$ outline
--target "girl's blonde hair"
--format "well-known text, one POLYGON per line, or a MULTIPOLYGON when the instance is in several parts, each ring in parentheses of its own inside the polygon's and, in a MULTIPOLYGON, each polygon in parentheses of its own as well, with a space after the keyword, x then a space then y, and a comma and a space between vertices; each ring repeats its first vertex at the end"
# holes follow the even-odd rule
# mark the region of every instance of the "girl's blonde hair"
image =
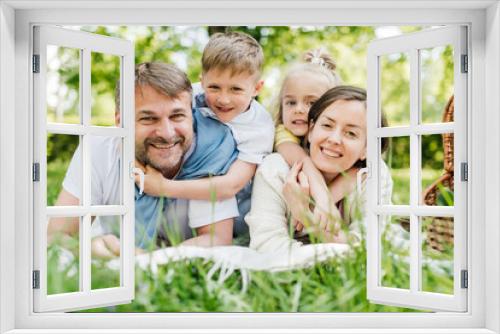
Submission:
POLYGON ((286 73, 282 81, 281 87, 275 103, 275 124, 279 125, 283 123, 282 116, 282 101, 284 88, 289 78, 293 75, 302 72, 309 72, 325 78, 328 84, 328 89, 335 87, 341 84, 341 80, 339 75, 336 71, 336 62, 324 49, 315 49, 306 52, 303 57, 303 62, 292 65, 286 73))

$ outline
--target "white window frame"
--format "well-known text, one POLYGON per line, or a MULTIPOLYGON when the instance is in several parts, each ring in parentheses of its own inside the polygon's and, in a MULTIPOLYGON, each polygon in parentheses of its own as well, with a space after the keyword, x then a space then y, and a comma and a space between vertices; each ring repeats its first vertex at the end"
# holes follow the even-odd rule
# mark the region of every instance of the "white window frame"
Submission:
POLYGON ((33 260, 34 268, 39 274, 39 287, 34 290, 34 312, 79 310, 93 308, 99 305, 104 306, 128 303, 134 298, 134 254, 135 250, 134 235, 134 181, 133 172, 135 156, 134 141, 135 128, 134 99, 134 47, 131 41, 50 26, 34 26, 33 51, 39 58, 38 73, 33 75, 34 99, 34 142, 33 146, 34 162, 39 164, 39 181, 34 183, 34 215, 36 219, 33 226, 34 236, 34 252, 33 260), (79 105, 80 124, 67 124, 47 122, 47 92, 46 88, 47 76, 47 49, 49 45, 79 50, 80 58, 79 68, 80 88, 78 94, 80 98, 79 105), (47 224, 51 217, 76 217, 80 216, 79 231, 79 291, 47 295, 47 224), (47 163, 46 158, 47 137, 48 133, 55 134, 78 135, 80 148, 82 193, 79 205, 71 206, 47 206, 47 163), (120 125, 109 127, 91 125, 91 52, 98 52, 118 57, 120 66, 120 125), (102 289, 91 289, 91 217, 101 215, 119 216, 120 248, 119 286, 102 289), (91 205, 91 160, 90 139, 92 135, 121 138, 120 163, 120 179, 123 199, 119 205, 91 205))
POLYGON ((462 56, 467 54, 467 27, 454 25, 421 31, 410 34, 375 40, 368 45, 367 77, 368 109, 367 163, 370 168, 367 184, 367 281, 367 296, 370 301, 427 310, 443 310, 463 312, 467 310, 467 289, 461 287, 461 271, 467 269, 467 243, 466 239, 467 207, 467 180, 462 180, 462 171, 458 167, 454 177, 454 206, 427 206, 421 203, 421 135, 450 133, 454 133, 454 165, 459 166, 463 163, 467 163, 467 84, 469 72, 462 71, 462 56), (453 91, 455 108, 454 115, 454 122, 435 124, 421 122, 422 90, 420 50, 448 45, 452 47, 454 71, 453 91), (432 293, 422 290, 422 227, 419 219, 426 216, 454 218, 453 259, 453 294, 432 293), (382 87, 380 58, 387 55, 402 54, 407 54, 410 67, 409 93, 410 97, 409 112, 409 124, 386 127, 380 124, 382 103, 381 98, 382 87), (410 199, 407 205, 395 205, 380 202, 381 172, 381 165, 380 139, 391 137, 407 137, 410 141, 410 199), (409 245, 409 289, 382 286, 381 281, 382 275, 381 258, 382 260, 381 236, 386 225, 383 220, 384 215, 398 215, 410 217, 409 245))
POLYGON ((157 1, 72 1, 23 1, 9 0, 0 2, 0 162, 0 333, 11 333, 66 332, 77 332, 110 333, 112 328, 131 328, 138 332, 146 325, 150 328, 192 328, 190 332, 221 333, 217 328, 249 329, 268 328, 273 329, 259 332, 324 332, 343 332, 333 328, 359 328, 358 332, 371 333, 404 332, 419 333, 455 333, 459 332, 500 333, 500 292, 499 288, 500 266, 500 230, 498 224, 500 217, 500 180, 499 176, 500 118, 500 11, 498 1, 370 1, 362 0, 340 1, 236 1, 232 2, 183 0, 165 3, 157 1), (468 313, 404 314, 104 314, 33 314, 31 284, 32 224, 33 220, 31 182, 32 138, 31 72, 30 50, 31 26, 35 24, 106 24, 197 25, 300 25, 304 24, 325 25, 395 25, 467 24, 470 28, 469 48, 471 57, 471 87, 469 91, 468 141, 470 180, 468 192, 468 215, 469 266, 468 313))

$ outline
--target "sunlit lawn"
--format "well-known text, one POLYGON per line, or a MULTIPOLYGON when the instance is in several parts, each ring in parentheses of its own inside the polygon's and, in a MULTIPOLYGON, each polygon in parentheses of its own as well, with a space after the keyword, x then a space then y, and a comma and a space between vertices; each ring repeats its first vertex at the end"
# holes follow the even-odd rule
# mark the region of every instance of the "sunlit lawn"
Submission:
MULTIPOLYGON (((262 272, 251 272, 251 279, 247 290, 243 291, 240 271, 236 271, 222 284, 218 284, 218 273, 209 279, 207 274, 213 264, 200 260, 182 261, 160 266, 156 275, 151 271, 136 268, 136 286, 135 299, 129 304, 91 310, 88 312, 406 312, 412 310, 373 304, 366 300, 366 253, 357 246, 352 254, 345 258, 333 259, 308 269, 276 273, 262 272)), ((119 282, 115 280, 111 281, 106 277, 117 277, 100 261, 93 263, 92 272, 99 277, 102 287, 114 286, 119 282)), ((49 269, 53 274, 49 283, 49 291, 61 291, 61 286, 52 287, 53 284, 65 284, 53 277, 57 267, 55 259, 49 259, 49 269)), ((68 288, 74 289, 76 276, 67 280, 68 288)), ((74 262, 72 273, 77 276, 76 262, 74 262)), ((68 274, 69 270, 64 270, 63 275, 68 274)), ((98 280, 93 277, 93 282, 98 280)), ((93 284, 94 288, 99 287, 93 284)))
MULTIPOLYGON (((207 274, 213 263, 196 260, 175 262, 160 266, 157 272, 136 268, 136 288, 134 300, 129 304, 91 310, 88 312, 407 312, 412 310, 370 303, 366 297, 366 254, 363 244, 354 248, 349 255, 317 264, 311 268, 277 273, 263 272, 250 272, 250 284, 244 292, 240 272, 236 270, 227 280, 218 285, 218 273, 209 278, 207 274)), ((50 293, 70 292, 78 289, 78 260, 71 256, 61 256, 59 246, 50 246, 48 253, 48 289, 50 293), (63 264, 61 258, 71 259, 63 264)), ((425 249, 424 255, 435 260, 438 266, 426 266, 423 271, 425 287, 429 290, 449 293, 453 291, 453 277, 449 264, 452 252, 448 251, 440 253, 425 249)), ((383 259, 384 285, 393 286, 409 286, 409 268, 406 264, 408 253, 403 249, 396 248, 387 240, 383 246, 389 251, 383 259)), ((119 286, 118 275, 106 266, 106 262, 94 260, 92 266, 92 288, 119 286)), ((395 194, 401 193, 408 171, 394 171, 393 176, 395 194)), ((424 172, 425 182, 431 183, 437 173, 424 172)))

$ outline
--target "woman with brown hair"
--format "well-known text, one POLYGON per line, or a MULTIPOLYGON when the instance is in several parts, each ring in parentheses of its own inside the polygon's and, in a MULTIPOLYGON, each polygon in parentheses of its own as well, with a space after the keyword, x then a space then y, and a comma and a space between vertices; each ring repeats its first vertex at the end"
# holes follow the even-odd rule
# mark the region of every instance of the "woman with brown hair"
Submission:
MULTIPOLYGON (((294 238, 303 229, 312 239, 327 242, 345 243, 350 239, 359 239, 363 219, 362 215, 364 199, 364 193, 357 193, 354 180, 349 181, 353 184, 350 192, 341 200, 324 208, 329 218, 327 222, 316 223, 312 218, 315 205, 310 199, 309 187, 307 178, 301 170, 302 166, 299 162, 290 168, 281 155, 277 153, 267 156, 257 171, 254 181, 251 210, 245 219, 250 229, 250 247, 260 251, 273 251, 289 247, 298 247, 302 243, 294 238), (359 208, 360 215, 353 214, 359 208), (294 220, 300 223, 294 224, 294 220)), ((338 86, 325 92, 311 107, 308 117, 307 145, 310 159, 314 165, 321 173, 327 185, 342 177, 347 171, 360 168, 366 165, 366 141, 367 136, 366 113, 366 93, 363 89, 350 86, 338 86)), ((386 166, 382 163, 380 172, 382 201, 389 204, 392 192, 392 181, 386 166)))

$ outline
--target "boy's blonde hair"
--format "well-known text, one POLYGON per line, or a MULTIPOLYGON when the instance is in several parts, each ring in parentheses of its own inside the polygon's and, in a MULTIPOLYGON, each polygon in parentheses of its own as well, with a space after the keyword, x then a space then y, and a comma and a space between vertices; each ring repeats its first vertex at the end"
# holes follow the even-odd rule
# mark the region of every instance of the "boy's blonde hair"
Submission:
POLYGON ((202 71, 205 73, 213 69, 224 70, 229 69, 233 75, 238 73, 247 72, 251 75, 256 74, 260 77, 264 59, 262 47, 254 38, 247 34, 240 32, 227 32, 225 33, 217 33, 212 35, 207 45, 205 46, 202 57, 202 71))
POLYGON ((308 72, 325 78, 328 84, 328 89, 335 87, 341 84, 341 80, 339 75, 336 71, 336 62, 327 52, 321 49, 315 49, 306 52, 303 57, 303 62, 292 65, 285 75, 283 79, 279 94, 275 103, 275 124, 278 125, 283 124, 283 112, 282 103, 284 88, 287 82, 292 75, 303 72, 308 72))

